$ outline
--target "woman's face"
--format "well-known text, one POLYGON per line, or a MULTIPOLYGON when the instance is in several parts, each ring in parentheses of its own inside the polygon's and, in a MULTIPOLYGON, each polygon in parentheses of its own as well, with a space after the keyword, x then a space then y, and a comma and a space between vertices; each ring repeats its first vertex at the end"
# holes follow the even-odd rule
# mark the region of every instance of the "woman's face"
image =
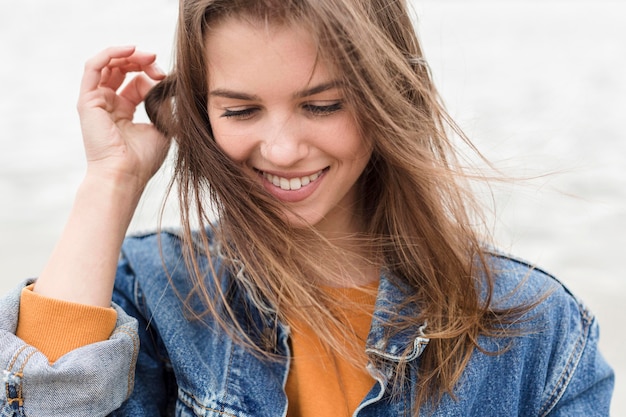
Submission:
POLYGON ((339 233, 352 233, 359 230, 360 224, 355 213, 357 194, 356 182, 370 159, 372 149, 363 140, 351 109, 347 108, 338 79, 330 67, 317 59, 316 46, 304 29, 298 27, 264 24, 230 18, 216 25, 208 34, 206 42, 208 66, 208 114, 217 144, 231 158, 242 166, 246 173, 275 198, 284 203, 286 220, 295 226, 313 225, 322 232, 339 233))

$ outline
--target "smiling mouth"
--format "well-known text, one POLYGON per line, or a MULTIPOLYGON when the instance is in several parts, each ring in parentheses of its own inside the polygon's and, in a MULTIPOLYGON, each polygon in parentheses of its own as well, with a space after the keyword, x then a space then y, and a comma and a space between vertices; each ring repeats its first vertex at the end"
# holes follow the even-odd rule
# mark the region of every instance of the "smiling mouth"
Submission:
POLYGON ((282 177, 268 173, 263 171, 259 171, 265 179, 276 187, 286 191, 291 191, 298 190, 309 185, 317 180, 328 168, 326 168, 313 174, 305 176, 299 177, 288 178, 282 177))

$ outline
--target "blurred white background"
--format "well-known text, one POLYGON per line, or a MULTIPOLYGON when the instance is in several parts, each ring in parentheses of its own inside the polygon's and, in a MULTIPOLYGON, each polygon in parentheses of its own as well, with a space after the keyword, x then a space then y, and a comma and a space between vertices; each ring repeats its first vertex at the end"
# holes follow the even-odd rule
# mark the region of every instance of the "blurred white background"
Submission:
MULTIPOLYGON (((494 189, 496 208, 496 236, 504 249, 537 263, 555 274, 596 312, 602 327, 601 348, 618 373, 612 416, 626 415, 626 386, 621 379, 626 369, 626 360, 619 350, 625 340, 621 326, 626 316, 626 278, 619 262, 626 254, 626 136, 623 129, 626 112, 626 1, 440 0, 413 0, 424 48, 438 86, 452 114, 483 153, 505 172, 516 177, 551 173, 536 180, 497 185, 494 189)), ((131 44, 158 53, 160 66, 169 69, 178 2, 171 0, 110 0, 105 2, 22 0, 18 2, 0 1, 0 78, 2 82, 0 109, 0 294, 21 280, 38 274, 58 236, 85 168, 75 103, 84 60, 108 45, 131 44)), ((149 188, 131 228, 155 228, 169 170, 166 165, 149 188)), ((165 223, 174 223, 175 215, 168 214, 165 223)))

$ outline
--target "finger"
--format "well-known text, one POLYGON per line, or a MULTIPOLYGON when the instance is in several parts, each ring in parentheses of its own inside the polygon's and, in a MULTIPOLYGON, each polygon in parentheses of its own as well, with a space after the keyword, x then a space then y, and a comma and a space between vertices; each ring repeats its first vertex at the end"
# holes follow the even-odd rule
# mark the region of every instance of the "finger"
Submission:
POLYGON ((127 58, 117 59, 113 59, 107 67, 117 68, 122 72, 138 72, 143 71, 151 78, 155 80, 160 80, 165 78, 166 74, 156 63, 156 54, 144 54, 138 51, 136 51, 133 55, 127 58))
POLYGON ((124 72, 119 68, 105 67, 102 72, 102 78, 99 86, 107 87, 115 91, 122 85, 126 77, 126 72, 124 72))
POLYGON ((102 73, 104 68, 114 59, 125 58, 131 56, 135 51, 135 46, 128 46, 126 47, 112 47, 100 52, 85 63, 85 68, 81 83, 80 90, 81 94, 94 90, 99 86, 102 79, 102 73))
POLYGON ((155 62, 156 56, 152 54, 143 56, 139 60, 139 62, 130 62, 131 59, 136 58, 135 54, 127 59, 113 59, 102 71, 102 77, 99 85, 105 87, 109 88, 115 91, 122 85, 128 72, 145 72, 151 78, 156 81, 164 79, 166 75, 155 62))
POLYGON ((134 106, 136 106, 143 101, 145 97, 148 93, 156 84, 156 82, 147 76, 143 74, 139 74, 132 79, 123 89, 119 94, 122 97, 130 102, 134 106))
MULTIPOLYGON (((85 63, 85 71, 80 91, 83 93, 93 90, 102 84, 103 76, 105 68, 119 68, 121 73, 125 73, 135 71, 142 71, 143 68, 154 67, 154 62, 156 59, 156 54, 138 51, 137 52, 134 46, 128 47, 114 47, 106 49, 85 63)), ((110 74, 105 76, 105 82, 109 81, 110 74)), ((116 82, 119 82, 119 78, 116 78, 116 82)))
POLYGON ((143 71, 150 77, 154 80, 158 81, 162 80, 166 77, 166 73, 160 68, 156 62, 153 62, 153 63, 143 68, 143 71))

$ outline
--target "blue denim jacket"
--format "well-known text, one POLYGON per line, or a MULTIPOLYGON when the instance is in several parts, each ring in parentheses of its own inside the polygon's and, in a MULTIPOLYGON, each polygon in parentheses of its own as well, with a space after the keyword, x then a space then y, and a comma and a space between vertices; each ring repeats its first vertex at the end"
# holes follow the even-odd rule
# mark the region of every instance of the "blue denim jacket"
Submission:
MULTIPOLYGON (((20 287, 0 300, 0 365, 3 385, 0 390, 0 416, 158 416, 163 415, 220 417, 229 416, 246 417, 285 416, 287 400, 284 390, 289 368, 289 328, 283 324, 277 327, 278 352, 286 359, 270 362, 256 357, 235 343, 208 318, 202 321, 188 321, 163 267, 165 261, 177 290, 184 293, 189 287, 179 239, 175 234, 164 233, 160 235, 165 260, 160 257, 156 234, 126 239, 119 263, 114 296, 114 306, 118 312, 117 326, 109 340, 82 347, 67 354, 51 366, 43 354, 15 337, 20 287)), ((496 355, 475 351, 455 390, 455 399, 446 395, 434 410, 423 410, 422 415, 470 417, 510 416, 608 416, 614 375, 598 350, 598 327, 592 314, 553 277, 520 261, 495 253, 491 258, 497 275, 493 304, 499 308, 532 300, 549 290, 550 296, 533 311, 526 325, 532 331, 511 339, 481 338, 480 345, 489 353, 508 347, 504 352, 496 355)), ((418 332, 399 335, 384 343, 383 330, 374 319, 366 345, 369 353, 380 356, 382 365, 367 367, 376 382, 353 415, 362 417, 403 415, 411 408, 421 353, 429 341, 418 332), (399 356, 408 345, 413 347, 408 368, 410 384, 402 396, 391 398, 389 388, 399 356)), ((382 275, 374 314, 383 320, 391 307, 402 301, 402 292, 382 275)), ((257 328, 269 323, 254 323, 257 328)), ((251 319, 262 321, 260 315, 251 319)))

